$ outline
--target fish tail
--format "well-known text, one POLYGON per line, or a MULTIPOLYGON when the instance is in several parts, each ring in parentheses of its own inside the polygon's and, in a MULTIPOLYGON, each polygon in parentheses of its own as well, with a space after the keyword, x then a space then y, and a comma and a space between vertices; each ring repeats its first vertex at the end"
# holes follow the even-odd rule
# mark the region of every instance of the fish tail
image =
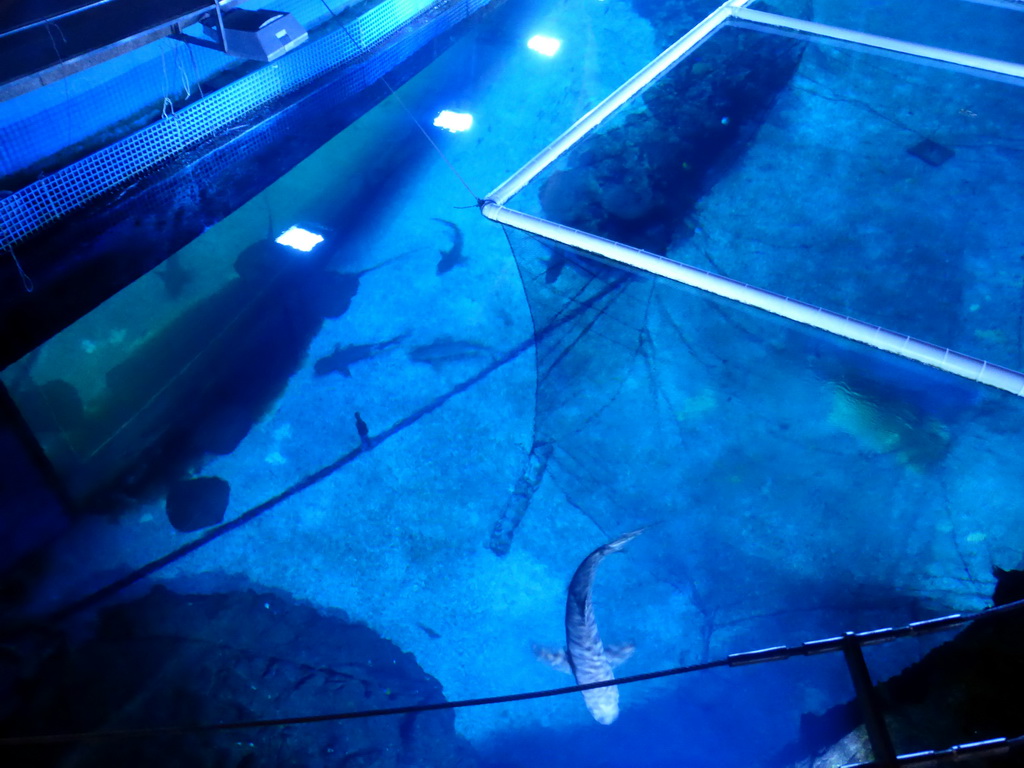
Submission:
POLYGON ((382 268, 401 259, 405 258, 409 254, 403 253, 397 255, 384 260, 372 266, 353 274, 358 277, 361 277, 374 271, 382 268))
POLYGON ((621 551, 624 546, 647 530, 651 526, 644 526, 621 536, 605 545, 605 549, 608 553, 621 551))
MULTIPOLYGON (((451 221, 435 217, 432 220, 443 224, 450 228, 452 234, 453 242, 452 250, 461 249, 461 245, 463 238, 462 233, 458 225, 451 221)), ((442 256, 446 255, 446 251, 441 251, 442 256)))

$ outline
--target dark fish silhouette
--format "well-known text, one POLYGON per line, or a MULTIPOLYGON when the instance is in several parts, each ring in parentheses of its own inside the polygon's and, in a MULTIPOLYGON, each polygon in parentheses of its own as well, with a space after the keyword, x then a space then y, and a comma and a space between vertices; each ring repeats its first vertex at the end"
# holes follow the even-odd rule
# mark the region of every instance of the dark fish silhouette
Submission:
POLYGON ((440 251, 441 258, 437 266, 437 274, 443 274, 449 271, 459 264, 465 261, 463 253, 463 246, 464 240, 463 235, 459 227, 452 222, 444 219, 434 218, 433 220, 443 224, 451 229, 453 237, 453 242, 450 249, 440 251))
POLYGON ((166 260, 160 268, 154 271, 154 275, 160 279, 163 283, 167 296, 172 299, 180 297, 186 285, 192 281, 192 275, 183 267, 179 258, 172 257, 166 260))
POLYGON ((350 366, 358 362, 369 359, 399 342, 404 336, 398 336, 386 341, 368 344, 340 346, 336 345, 334 351, 329 355, 317 360, 314 366, 314 373, 318 376, 324 376, 336 371, 346 377, 351 377, 350 366))
POLYGON ((554 250, 551 254, 546 266, 545 273, 545 283, 550 284, 555 283, 561 274, 567 264, 567 260, 563 254, 558 250, 554 250))
POLYGON ((418 622, 416 624, 426 635, 432 639, 438 639, 442 636, 437 631, 426 625, 422 623, 418 622))
POLYGON ((355 412, 354 416, 357 433, 360 439, 361 447, 365 450, 372 448, 372 441, 369 435, 369 430, 368 426, 362 418, 359 412, 355 412))
POLYGON ((436 368, 440 365, 494 355, 492 350, 485 345, 476 342, 459 340, 445 337, 428 344, 415 347, 409 351, 408 356, 414 362, 426 363, 436 368))
POLYGON ((545 269, 545 282, 551 284, 557 281, 567 266, 571 267, 581 274, 587 277, 600 277, 604 270, 597 261, 589 259, 568 248, 552 248, 545 269))
MULTIPOLYGON (((621 550, 630 541, 642 533, 645 527, 623 535, 611 542, 600 547, 587 556, 575 572, 568 589, 565 618, 566 648, 558 651, 537 646, 533 649, 536 656, 558 670, 573 674, 577 683, 584 684, 614 680, 613 668, 630 657, 636 647, 630 643, 605 648, 597 630, 591 594, 597 567, 607 555, 621 550)), ((618 690, 615 685, 582 691, 587 708, 600 724, 611 724, 618 716, 618 690)))
MULTIPOLYGON (((236 278, 225 281, 216 292, 193 302, 174 320, 133 350, 131 355, 107 371, 104 395, 85 413, 85 421, 75 433, 76 446, 82 446, 82 459, 62 477, 69 496, 83 509, 113 514, 135 499, 156 499, 175 481, 190 478, 210 454, 229 454, 282 394, 294 373, 308 363, 307 350, 327 319, 339 317, 349 309, 364 276, 402 258, 404 253, 357 272, 338 272, 330 263, 343 260, 346 241, 325 227, 313 227, 327 237, 324 245, 303 256, 269 236, 245 248, 235 261, 236 278)), ((69 410, 74 402, 65 396, 62 405, 69 410)), ((276 231, 268 222, 268 234, 276 231)))

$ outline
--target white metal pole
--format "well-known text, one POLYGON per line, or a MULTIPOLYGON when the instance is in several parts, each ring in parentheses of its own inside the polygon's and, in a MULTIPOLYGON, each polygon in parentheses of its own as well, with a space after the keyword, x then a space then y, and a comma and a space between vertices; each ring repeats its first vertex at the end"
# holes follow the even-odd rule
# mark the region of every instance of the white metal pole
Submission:
POLYGON ((509 178, 490 193, 486 199, 502 205, 520 190, 563 153, 687 53, 699 44, 730 18, 732 11, 756 0, 729 0, 710 14, 686 34, 663 52, 587 113, 509 178))
POLYGON ((482 206, 482 213, 490 219, 606 258, 788 319, 812 327, 938 368, 961 377, 1006 391, 1017 396, 1024 396, 1024 374, 898 333, 746 284, 542 219, 489 202, 482 206))
POLYGON ((767 26, 790 30, 878 49, 886 50, 926 59, 1009 76, 1015 78, 1024 78, 1024 65, 974 55, 832 26, 810 21, 796 19, 766 12, 753 10, 745 7, 730 8, 731 15, 735 18, 767 26))

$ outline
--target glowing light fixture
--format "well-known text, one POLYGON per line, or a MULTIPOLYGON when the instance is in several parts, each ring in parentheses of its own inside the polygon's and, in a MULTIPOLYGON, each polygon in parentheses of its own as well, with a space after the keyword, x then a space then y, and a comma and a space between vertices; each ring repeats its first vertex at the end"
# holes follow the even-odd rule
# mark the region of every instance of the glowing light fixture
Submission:
POLYGON ((472 127, 473 121, 472 115, 467 113, 460 113, 449 110, 442 110, 438 116, 434 120, 433 125, 455 133, 466 131, 472 127))
POLYGON ((528 40, 527 44, 530 49, 545 56, 554 56, 559 50, 562 42, 558 39, 542 35, 535 35, 528 40))
POLYGON ((323 236, 297 226, 292 226, 278 237, 275 241, 276 243, 287 246, 306 253, 310 252, 314 247, 324 240, 323 236))

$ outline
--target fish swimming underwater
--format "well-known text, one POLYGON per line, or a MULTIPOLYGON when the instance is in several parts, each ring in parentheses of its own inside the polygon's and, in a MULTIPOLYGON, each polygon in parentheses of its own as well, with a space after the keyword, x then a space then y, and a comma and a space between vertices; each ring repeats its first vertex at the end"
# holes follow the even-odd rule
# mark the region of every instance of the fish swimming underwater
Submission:
POLYGON ((433 220, 444 224, 451 229, 453 237, 453 243, 450 249, 440 251, 441 258, 437 266, 437 274, 443 274, 449 271, 459 264, 464 262, 463 247, 464 240, 463 235, 459 227, 452 222, 444 219, 434 218, 433 220))
POLYGON ((453 339, 449 337, 442 337, 431 343, 413 348, 408 353, 409 358, 414 362, 426 363, 436 368, 441 365, 483 357, 493 356, 493 350, 487 346, 476 342, 453 339))
MULTIPOLYGON (((631 656, 636 647, 631 643, 605 647, 598 633, 591 594, 597 567, 607 555, 620 551, 627 543, 641 534, 646 527, 625 534, 595 550, 585 558, 574 574, 568 589, 565 617, 566 649, 555 651, 537 646, 533 649, 538 658, 559 670, 572 674, 579 685, 614 680, 613 668, 631 656)), ((600 724, 611 724, 618 717, 618 687, 611 685, 582 692, 587 708, 600 724)))
POLYGON ((399 342, 404 336, 398 336, 386 341, 368 344, 340 346, 336 345, 334 350, 331 354, 317 360, 314 366, 314 373, 318 376, 324 376, 336 371, 346 377, 351 377, 350 366, 357 362, 369 359, 399 342))
POLYGON ((158 269, 152 273, 162 281, 167 297, 175 300, 181 296, 185 288, 192 280, 192 275, 183 267, 179 258, 170 258, 158 269))
POLYGON ((562 273, 568 261, 562 250, 556 248, 551 250, 551 254, 546 263, 545 276, 545 283, 550 284, 555 283, 562 273))

